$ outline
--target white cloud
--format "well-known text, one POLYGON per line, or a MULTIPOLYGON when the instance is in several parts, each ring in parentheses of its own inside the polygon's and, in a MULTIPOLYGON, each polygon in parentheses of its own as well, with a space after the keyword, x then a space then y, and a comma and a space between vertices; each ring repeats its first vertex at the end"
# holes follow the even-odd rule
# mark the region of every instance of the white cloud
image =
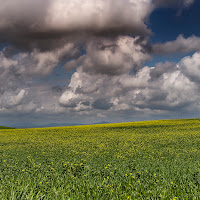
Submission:
POLYGON ((200 80, 200 52, 196 52, 192 57, 188 56, 182 59, 180 63, 179 62, 179 66, 184 74, 191 80, 189 81, 195 81, 199 82, 200 80))
POLYGON ((47 28, 54 30, 72 32, 82 31, 98 33, 110 31, 119 32, 123 32, 123 29, 130 30, 134 33, 137 34, 149 32, 144 24, 144 20, 148 17, 152 10, 151 1, 149 0, 140 0, 136 1, 130 0, 120 0, 116 1, 112 0, 68 0, 67 2, 64 0, 56 0, 51 3, 48 10, 45 22, 46 22, 47 28))
MULTIPOLYGON (((145 67, 141 68, 135 75, 125 74, 120 74, 113 76, 102 74, 93 74, 83 71, 81 67, 73 75, 69 86, 70 96, 76 97, 73 102, 77 103, 73 105, 75 110, 77 105, 84 100, 90 102, 89 104, 93 106, 93 109, 110 110, 130 110, 144 112, 148 109, 150 111, 166 111, 179 110, 180 111, 191 107, 199 109, 199 105, 198 103, 200 99, 199 90, 200 89, 198 83, 193 82, 190 76, 194 76, 194 74, 199 74, 197 70, 200 63, 200 59, 199 53, 195 53, 192 58, 188 57, 181 60, 177 65, 172 63, 160 64, 153 68, 145 67)), ((62 101, 66 100, 69 101, 68 97, 64 93, 62 96, 62 101)), ((94 111, 87 107, 91 112, 94 111)))
POLYGON ((42 0, 33 0, 35 1, 27 0, 0 0, 1 5, 0 10, 0 39, 24 49, 28 48, 30 51, 34 48, 47 51, 53 48, 57 48, 70 41, 73 42, 77 40, 85 42, 95 36, 107 38, 113 36, 125 36, 129 35, 134 36, 142 35, 142 36, 151 34, 151 30, 147 28, 146 24, 153 10, 160 6, 175 6, 181 9, 190 5, 195 1, 191 0, 116 0, 42 0))
POLYGON ((22 103, 23 100, 27 94, 26 90, 23 89, 19 91, 17 95, 15 92, 5 92, 0 98, 0 103, 1 107, 9 108, 12 107, 17 106, 22 103))
POLYGON ((76 107, 76 101, 78 100, 77 104, 78 102, 79 104, 80 98, 79 100, 79 95, 76 94, 71 91, 67 90, 68 91, 65 91, 62 95, 59 100, 60 105, 67 107, 76 107))
POLYGON ((153 53, 158 54, 168 54, 181 53, 185 53, 197 51, 200 51, 200 38, 193 35, 193 36, 186 38, 185 38, 181 35, 179 35, 175 41, 172 41, 161 44, 157 44, 153 45, 153 53))

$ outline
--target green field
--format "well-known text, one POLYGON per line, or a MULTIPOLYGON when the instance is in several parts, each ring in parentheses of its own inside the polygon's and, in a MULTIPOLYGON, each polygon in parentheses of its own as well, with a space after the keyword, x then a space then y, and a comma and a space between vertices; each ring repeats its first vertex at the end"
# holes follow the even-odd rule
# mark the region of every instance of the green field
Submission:
POLYGON ((0 129, 0 200, 44 199, 60 200, 65 199, 72 199, 76 200, 81 199, 106 199, 110 200, 119 199, 130 199, 134 200, 151 199, 181 199, 185 200, 200 199, 200 119, 192 119, 188 120, 168 120, 102 125, 80 126, 56 128, 30 129, 0 129))
POLYGON ((8 127, 0 126, 0 129, 12 129, 14 128, 8 127))

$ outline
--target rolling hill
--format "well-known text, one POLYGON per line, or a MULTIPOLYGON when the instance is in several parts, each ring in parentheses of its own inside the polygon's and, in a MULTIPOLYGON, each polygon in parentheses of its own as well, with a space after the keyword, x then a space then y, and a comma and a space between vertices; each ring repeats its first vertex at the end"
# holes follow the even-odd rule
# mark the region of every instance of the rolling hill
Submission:
POLYGON ((11 127, 10 127, 0 126, 0 129, 15 129, 11 127))

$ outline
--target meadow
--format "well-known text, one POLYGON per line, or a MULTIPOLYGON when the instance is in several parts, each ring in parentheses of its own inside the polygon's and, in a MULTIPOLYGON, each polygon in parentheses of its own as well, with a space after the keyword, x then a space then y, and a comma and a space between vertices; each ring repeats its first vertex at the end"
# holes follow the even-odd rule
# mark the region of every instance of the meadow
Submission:
POLYGON ((118 199, 147 200, 161 199, 172 200, 180 199, 187 200, 200 199, 200 119, 189 119, 185 120, 165 120, 116 124, 77 126, 71 127, 23 129, 0 129, 0 200, 6 200, 43 199, 62 200, 66 199, 75 200, 84 199, 91 200, 95 199, 112 200, 118 199))
POLYGON ((14 128, 8 127, 0 126, 0 129, 12 129, 14 128))

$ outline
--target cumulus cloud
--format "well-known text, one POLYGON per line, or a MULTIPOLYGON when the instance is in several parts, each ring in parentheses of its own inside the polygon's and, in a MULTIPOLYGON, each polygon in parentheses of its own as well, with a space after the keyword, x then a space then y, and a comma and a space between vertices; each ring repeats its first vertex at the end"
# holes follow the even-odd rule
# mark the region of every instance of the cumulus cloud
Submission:
POLYGON ((117 2, 112 0, 99 0, 101 1, 93 0, 70 0, 66 2, 65 0, 57 0, 52 2, 48 9, 46 20, 47 27, 51 29, 61 30, 68 32, 75 32, 80 31, 93 32, 96 34, 106 34, 125 33, 129 32, 135 34, 141 34, 149 32, 146 27, 144 23, 145 19, 148 17, 152 10, 151 1, 147 0, 140 0, 136 1, 128 0, 118 0, 117 2))
POLYGON ((151 68, 143 64, 151 59, 153 54, 162 55, 180 52, 185 53, 199 50, 200 40, 195 35, 185 39, 181 34, 176 40, 162 44, 150 45, 149 40, 152 31, 148 29, 147 23, 152 11, 159 7, 171 7, 175 6, 181 9, 188 7, 195 1, 191 0, 175 1, 155 0, 69 0, 50 0, 38 1, 12 0, 1 1, 0 15, 0 40, 8 45, 0 51, 0 116, 6 113, 32 113, 36 115, 61 116, 80 116, 85 115, 105 117, 107 113, 143 113, 160 113, 180 109, 199 108, 199 65, 200 61, 198 52, 191 57, 186 57, 178 63, 159 63, 151 68), (72 70, 66 72, 60 67, 61 63, 68 70, 72 70))
POLYGON ((138 37, 133 38, 131 37, 124 36, 119 38, 115 41, 109 40, 103 40, 93 41, 88 44, 87 43, 86 54, 81 57, 77 60, 72 60, 71 62, 67 63, 66 68, 69 68, 81 66, 82 70, 86 72, 92 73, 96 73, 114 75, 125 73, 129 73, 131 69, 136 70, 141 66, 143 62, 151 59, 149 52, 146 52, 147 40, 143 39, 142 41, 138 42, 141 39, 138 37))
POLYGON ((82 99, 78 97, 80 96, 76 94, 71 91, 65 91, 60 98, 59 102, 61 106, 70 107, 76 107, 76 103, 77 99, 79 101, 82 99))
POLYGON ((32 52, 28 53, 21 53, 17 55, 17 59, 19 63, 20 67, 23 72, 24 73, 32 75, 36 74, 41 75, 47 75, 51 73, 53 69, 54 68, 61 62, 65 62, 69 59, 72 58, 76 58, 80 53, 79 49, 73 44, 71 43, 67 43, 61 48, 57 48, 51 51, 40 52, 39 50, 35 49, 32 52))
POLYGON ((200 53, 194 53, 192 57, 188 56, 184 58, 183 58, 179 64, 179 66, 183 74, 185 74, 192 82, 195 81, 199 83, 200 81, 200 53))
POLYGON ((135 35, 146 35, 152 33, 147 27, 145 23, 153 9, 153 5, 151 0, 140 0, 136 1, 130 0, 120 0, 116 1, 112 0, 57 0, 33 1, 17 0, 14 2, 10 0, 5 1, 1 1, 0 16, 0 39, 6 41, 23 48, 37 48, 43 50, 47 50, 55 47, 62 46, 64 42, 80 39, 85 41, 89 37, 93 36, 108 37, 128 34, 135 35))
POLYGON ((0 94, 2 94, 7 91, 15 91, 23 85, 24 83, 22 76, 16 68, 16 67, 18 63, 17 61, 6 57, 3 53, 4 52, 0 52, 0 86, 1 84, 0 90, 0 94))
POLYGON ((6 108, 17 106, 22 103, 23 100, 26 95, 26 91, 23 89, 21 90, 20 90, 18 94, 16 94, 12 92, 5 92, 0 98, 0 103, 1 107, 8 107, 6 108))
POLYGON ((160 63, 156 64, 156 65, 153 69, 152 71, 151 69, 150 75, 152 80, 155 80, 159 78, 165 73, 171 73, 178 70, 178 68, 177 68, 175 63, 165 62, 167 63, 160 63))
MULTIPOLYGON (((75 104, 78 105, 83 101, 91 102, 87 104, 92 106, 94 109, 115 111, 116 110, 124 110, 143 111, 147 109, 156 111, 183 110, 192 107, 199 108, 199 101, 200 97, 199 92, 199 85, 193 81, 195 74, 200 74, 200 69, 199 65, 200 61, 200 53, 196 53, 191 57, 187 57, 183 59, 178 63, 160 63, 153 68, 145 67, 141 68, 136 74, 120 74, 112 76, 105 74, 93 74, 83 71, 81 65, 72 77, 68 90, 61 96, 60 101, 66 101, 69 103, 74 97, 76 100, 73 105, 74 109, 76 108, 75 104)), ((87 106, 88 110, 90 110, 91 106, 87 106)), ((67 105, 62 104, 62 106, 69 106, 67 105)))
POLYGON ((179 53, 185 53, 197 51, 200 51, 200 38, 193 35, 193 36, 186 38, 183 37, 183 35, 179 35, 175 41, 172 41, 161 44, 156 44, 152 46, 153 53, 160 55, 170 54, 179 53))
POLYGON ((32 52, 20 52, 16 50, 11 47, 5 47, 0 53, 0 72, 1 70, 0 78, 0 82, 2 81, 2 88, 7 86, 11 88, 12 84, 13 87, 17 86, 30 78, 36 75, 44 76, 49 75, 56 66, 61 62, 67 62, 67 60, 71 58, 75 58, 80 55, 80 50, 72 43, 67 43, 61 48, 57 48, 51 51, 42 52, 37 49, 33 49, 32 52))
POLYGON ((148 29, 146 24, 150 15, 155 8, 162 6, 167 6, 186 7, 190 5, 195 1, 191 0, 175 0, 171 1, 161 0, 117 0, 119 1, 111 0, 46 0, 42 1, 38 0, 33 1, 27 0, 9 0, 5 1, 1 0, 0 17, 0 40, 2 41, 9 42, 21 48, 30 49, 36 48, 44 51, 62 46, 63 43, 76 40, 85 42, 89 38, 93 36, 107 37, 123 35, 130 35, 134 36, 141 35, 147 35, 151 34, 151 30, 148 29))
MULTIPOLYGON (((98 110, 99 115, 108 110, 110 112, 130 111, 137 112, 165 112, 192 108, 199 109, 199 87, 198 83, 199 79, 198 75, 199 74, 200 53, 196 53, 191 57, 186 57, 176 64, 167 62, 165 63, 159 63, 154 67, 151 68, 147 66, 141 67, 143 62, 149 59, 150 55, 145 50, 143 43, 147 44, 145 40, 138 42, 138 38, 124 37, 120 37, 115 41, 105 40, 95 43, 88 44, 89 48, 95 46, 92 51, 87 51, 85 56, 74 61, 79 60, 79 65, 76 66, 76 72, 73 73, 69 85, 64 88, 58 89, 52 89, 60 87, 56 86, 52 88, 47 84, 42 83, 38 85, 31 82, 28 75, 30 71, 23 71, 30 68, 18 64, 24 62, 15 59, 16 55, 11 58, 7 58, 2 51, 1 57, 2 63, 0 68, 8 80, 1 78, 5 83, 1 89, 1 112, 5 112, 5 109, 11 111, 56 114, 60 113, 71 112, 90 114, 98 110), (109 63, 105 66, 99 64, 100 59, 90 65, 90 70, 86 68, 84 57, 90 58, 94 54, 99 54, 102 58, 102 62, 104 62, 103 55, 109 55, 112 59, 104 59, 109 63), (125 54, 112 65, 116 53, 125 54), (131 71, 137 63, 135 72, 131 71), (130 67, 126 68, 128 62, 131 62, 130 67), (117 72, 110 73, 110 69, 117 72), (126 57, 132 58, 126 60, 126 57)), ((58 49, 53 52, 50 57, 45 55, 43 59, 44 52, 32 53, 30 57, 33 61, 38 55, 43 58, 42 61, 50 58, 49 62, 57 63, 57 57, 63 57, 69 49, 71 53, 74 45, 69 45, 68 48, 58 49)), ((19 52, 18 58, 26 58, 27 55, 23 57, 19 52)), ((31 71, 32 75, 37 71, 31 71)), ((35 63, 40 66, 39 61, 35 63)), ((42 68, 45 71, 50 69, 42 68)), ((46 71, 43 75, 48 73, 46 71)), ((41 68, 38 73, 42 70, 41 68)))
POLYGON ((18 51, 10 47, 4 48, 0 53, 0 95, 0 104, 2 112, 17 112, 44 112, 56 112, 62 110, 59 105, 58 98, 62 94, 64 86, 63 85, 49 84, 44 81, 44 76, 49 77, 52 71, 61 61, 64 62, 72 57, 76 57, 80 52, 72 43, 68 43, 62 48, 58 48, 48 52, 41 52, 35 49, 29 53, 24 52, 24 53, 18 51), (42 77, 38 80, 37 76, 42 77))

